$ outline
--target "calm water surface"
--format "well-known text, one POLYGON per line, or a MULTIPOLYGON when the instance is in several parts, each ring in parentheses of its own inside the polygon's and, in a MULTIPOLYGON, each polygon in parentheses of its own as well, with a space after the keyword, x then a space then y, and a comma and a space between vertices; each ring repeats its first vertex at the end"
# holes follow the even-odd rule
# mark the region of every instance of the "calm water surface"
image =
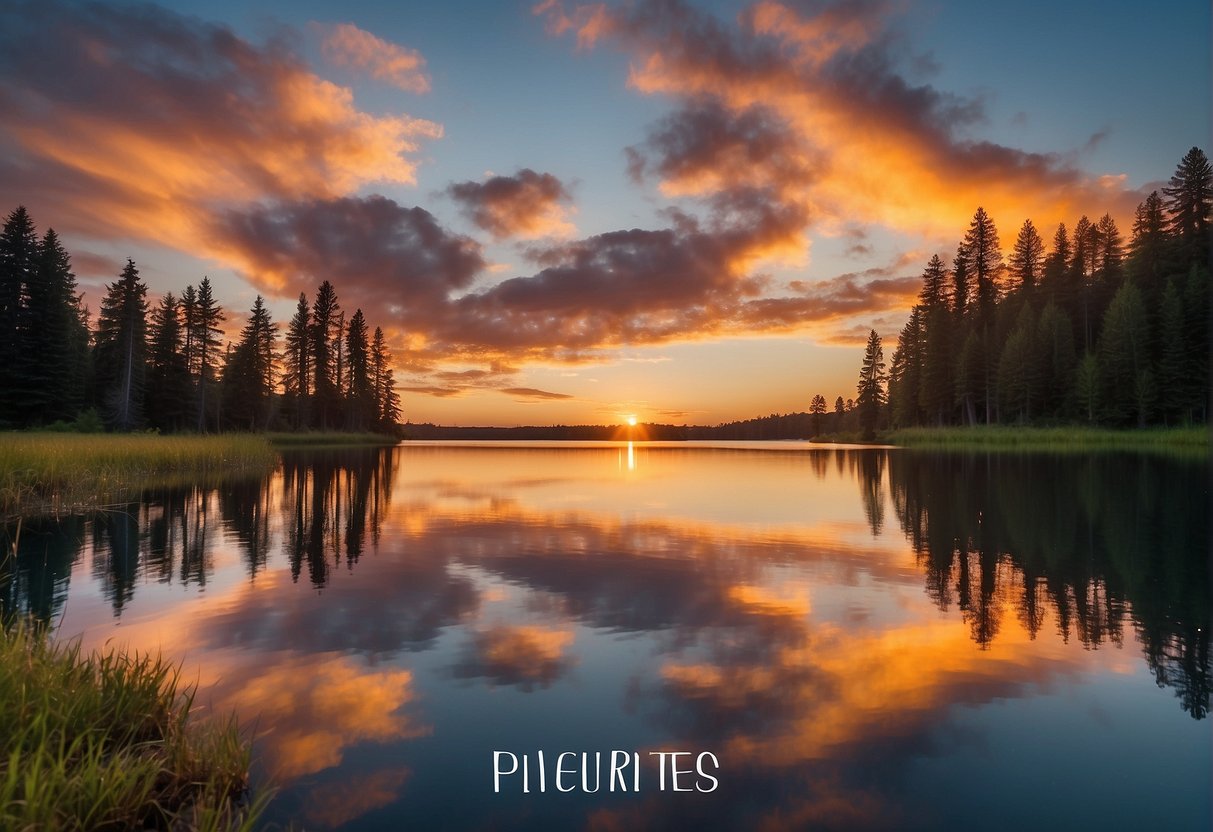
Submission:
POLYGON ((90 646, 121 644, 177 656, 212 708, 238 711, 256 733, 257 777, 281 784, 271 817, 306 829, 1208 829, 1211 817, 1209 463, 1147 456, 987 456, 799 445, 460 444, 288 454, 272 477, 223 487, 157 492, 98 516, 24 521, 18 557, 0 568, 0 603, 5 615, 30 612, 90 646), (519 772, 494 782, 494 750, 526 758, 529 794, 519 772), (603 754, 598 793, 583 791, 581 753, 588 753, 587 787, 595 788, 594 751, 603 754), (566 751, 564 787, 556 792, 556 756, 566 751), (628 763, 612 781, 610 751, 628 763), (650 752, 693 752, 677 759, 650 752))

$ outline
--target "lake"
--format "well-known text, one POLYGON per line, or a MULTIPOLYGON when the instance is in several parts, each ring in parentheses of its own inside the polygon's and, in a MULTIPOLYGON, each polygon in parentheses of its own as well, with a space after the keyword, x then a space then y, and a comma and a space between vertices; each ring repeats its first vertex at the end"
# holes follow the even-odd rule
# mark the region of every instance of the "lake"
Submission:
POLYGON ((1134 829, 1208 829, 1211 823, 1209 465, 1205 458, 1120 454, 949 454, 785 443, 408 443, 397 448, 288 452, 272 476, 223 486, 156 492, 93 516, 24 520, 17 555, 0 568, 3 614, 30 613, 90 647, 123 645, 178 658, 204 706, 238 713, 255 737, 256 779, 279 784, 269 819, 311 829, 1134 829))

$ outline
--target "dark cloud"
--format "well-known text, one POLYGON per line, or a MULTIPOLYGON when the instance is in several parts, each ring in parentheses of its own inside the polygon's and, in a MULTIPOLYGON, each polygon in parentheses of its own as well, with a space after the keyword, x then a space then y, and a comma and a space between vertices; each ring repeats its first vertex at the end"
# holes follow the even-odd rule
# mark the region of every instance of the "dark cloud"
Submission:
POLYGON ((575 398, 571 395, 562 393, 546 391, 534 388, 524 387, 501 388, 501 392, 522 400, 565 400, 575 398))
POLYGON ((214 229, 215 237, 249 263, 251 280, 292 293, 329 278, 342 294, 353 294, 361 305, 398 316, 405 314, 393 308, 416 304, 427 308, 442 303, 451 291, 466 288, 485 265, 478 246, 473 240, 450 233, 428 212, 418 207, 406 208, 382 196, 277 203, 230 210, 219 215, 214 229))
POLYGON ((456 397, 460 395, 465 391, 461 388, 451 387, 423 386, 399 386, 398 390, 402 392, 414 393, 442 398, 456 397))
POLYGON ((112 280, 120 274, 125 262, 112 257, 83 250, 76 250, 71 253, 72 269, 78 278, 92 277, 107 280, 112 280))
POLYGON ((538 173, 530 169, 522 169, 512 176, 494 176, 482 182, 468 181, 450 185, 446 193, 456 201, 464 215, 480 228, 498 238, 513 237, 534 238, 552 235, 569 236, 575 229, 568 221, 566 203, 571 202, 571 195, 565 185, 551 173, 538 173))
POLYGON ((627 148, 629 173, 638 182, 655 175, 672 191, 693 193, 760 186, 776 191, 803 186, 813 179, 813 162, 805 155, 802 143, 786 120, 768 107, 753 105, 736 112, 712 97, 699 97, 664 119, 652 130, 642 146, 627 148))

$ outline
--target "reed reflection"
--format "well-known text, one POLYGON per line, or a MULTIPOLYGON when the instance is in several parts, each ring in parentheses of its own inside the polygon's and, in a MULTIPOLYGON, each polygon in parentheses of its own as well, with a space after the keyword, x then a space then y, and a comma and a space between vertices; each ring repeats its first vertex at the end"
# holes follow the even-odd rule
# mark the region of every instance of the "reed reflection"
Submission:
POLYGON ((140 499, 83 516, 27 518, 0 531, 0 541, 7 556, 0 559, 0 612, 7 618, 19 615, 50 623, 60 612, 66 599, 73 565, 87 556, 92 578, 119 618, 132 600, 140 582, 205 587, 216 571, 214 551, 217 538, 227 532, 235 539, 250 580, 266 569, 278 538, 285 532, 284 544, 295 579, 306 562, 312 584, 323 587, 333 566, 355 564, 365 548, 368 535, 377 544, 384 515, 390 503, 396 456, 395 448, 357 448, 326 452, 286 453, 281 470, 265 479, 237 480, 213 486, 148 490, 140 499))

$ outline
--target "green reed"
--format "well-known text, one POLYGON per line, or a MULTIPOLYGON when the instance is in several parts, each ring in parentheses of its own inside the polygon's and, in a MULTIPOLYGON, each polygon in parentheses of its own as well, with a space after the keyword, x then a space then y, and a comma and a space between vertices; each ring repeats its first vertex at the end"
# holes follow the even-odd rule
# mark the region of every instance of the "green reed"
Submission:
POLYGON ((1082 452, 1098 450, 1207 452, 1209 445, 1209 428, 1205 426, 1135 429, 1113 429, 1072 426, 1046 427, 998 426, 973 426, 969 427, 912 428, 891 431, 882 438, 889 443, 905 447, 940 449, 1078 451, 1082 452))
POLYGON ((54 830, 134 829, 252 830, 270 795, 248 800, 249 747, 232 718, 193 719, 194 689, 181 685, 180 668, 158 657, 114 652, 83 654, 78 643, 54 644, 43 632, 18 624, 0 633, 0 759, 0 828, 54 830))
POLYGON ((260 475, 273 468, 278 457, 266 437, 245 434, 165 436, 150 434, 89 434, 13 432, 0 434, 0 517, 23 513, 93 508, 146 487, 160 487, 209 481, 236 475, 260 475))
POLYGON ((383 434, 364 432, 303 431, 291 433, 281 432, 265 434, 272 446, 285 448, 302 447, 366 446, 384 446, 397 444, 399 439, 383 434))

